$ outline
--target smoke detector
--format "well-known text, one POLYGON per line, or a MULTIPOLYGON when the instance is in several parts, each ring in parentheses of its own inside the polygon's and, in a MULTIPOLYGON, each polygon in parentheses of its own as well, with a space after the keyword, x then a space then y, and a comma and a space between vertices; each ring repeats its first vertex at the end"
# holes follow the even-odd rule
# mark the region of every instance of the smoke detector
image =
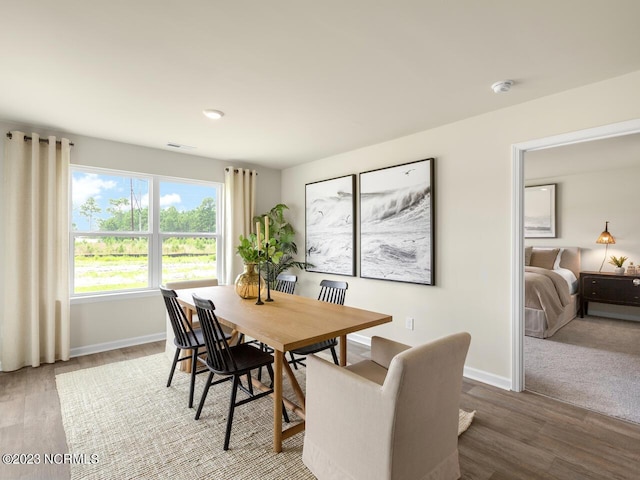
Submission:
POLYGON ((494 92, 495 93, 504 93, 508 92, 513 85, 515 83, 511 80, 505 80, 494 83, 491 87, 491 88, 494 92))

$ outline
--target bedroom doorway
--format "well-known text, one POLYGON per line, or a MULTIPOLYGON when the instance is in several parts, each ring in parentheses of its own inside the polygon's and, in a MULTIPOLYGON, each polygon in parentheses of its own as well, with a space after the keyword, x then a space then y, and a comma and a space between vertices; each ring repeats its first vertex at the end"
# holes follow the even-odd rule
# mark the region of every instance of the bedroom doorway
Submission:
POLYGON ((513 227, 512 236, 512 385, 511 389, 518 392, 525 390, 524 328, 524 275, 523 271, 524 259, 524 212, 525 158, 526 153, 574 144, 582 143, 640 133, 640 119, 608 125, 512 145, 512 160, 513 164, 512 193, 512 223, 513 227))

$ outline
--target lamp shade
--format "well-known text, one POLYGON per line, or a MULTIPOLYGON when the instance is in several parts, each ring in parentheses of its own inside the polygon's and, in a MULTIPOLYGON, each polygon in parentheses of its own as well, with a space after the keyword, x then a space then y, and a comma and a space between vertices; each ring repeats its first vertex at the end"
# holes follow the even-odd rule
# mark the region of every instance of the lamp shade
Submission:
POLYGON ((616 244, 615 239, 608 231, 608 220, 605 224, 605 229, 600 235, 596 241, 597 244, 616 244))

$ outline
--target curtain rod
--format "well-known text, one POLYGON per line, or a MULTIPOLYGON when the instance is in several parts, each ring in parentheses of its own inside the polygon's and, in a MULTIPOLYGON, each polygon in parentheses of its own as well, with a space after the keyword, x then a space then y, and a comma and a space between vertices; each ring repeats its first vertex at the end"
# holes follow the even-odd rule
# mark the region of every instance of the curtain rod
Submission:
MULTIPOLYGON (((49 139, 41 138, 40 137, 39 142, 43 143, 47 143, 49 139)), ((32 140, 32 137, 28 136, 25 135, 24 140, 27 141, 32 140)), ((7 138, 11 139, 12 138, 12 134, 13 133, 9 132, 6 134, 7 138)), ((56 144, 61 144, 61 141, 57 139, 56 144)), ((70 146, 74 146, 74 143, 70 142, 69 144, 70 146)))
MULTIPOLYGON (((234 173, 239 173, 240 169, 236 168, 233 168, 234 173)), ((225 167, 225 171, 229 172, 231 169, 231 167, 225 167)), ((249 169, 244 169, 243 173, 247 173, 247 170, 249 169)), ((258 172, 254 172, 255 175, 258 175, 258 172)))

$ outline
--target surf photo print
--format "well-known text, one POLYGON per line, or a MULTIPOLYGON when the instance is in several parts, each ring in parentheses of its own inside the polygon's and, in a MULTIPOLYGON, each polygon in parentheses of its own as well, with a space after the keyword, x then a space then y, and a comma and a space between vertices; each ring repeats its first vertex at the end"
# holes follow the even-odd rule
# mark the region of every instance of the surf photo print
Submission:
POLYGON ((434 285, 433 260, 433 182, 434 158, 429 158, 411 163, 360 173, 360 277, 429 285, 434 285))
POLYGON ((348 175, 342 177, 306 184, 305 195, 305 215, 306 227, 305 238, 306 262, 310 264, 306 267, 307 271, 355 276, 355 202, 354 198, 355 184, 355 175, 348 175))

